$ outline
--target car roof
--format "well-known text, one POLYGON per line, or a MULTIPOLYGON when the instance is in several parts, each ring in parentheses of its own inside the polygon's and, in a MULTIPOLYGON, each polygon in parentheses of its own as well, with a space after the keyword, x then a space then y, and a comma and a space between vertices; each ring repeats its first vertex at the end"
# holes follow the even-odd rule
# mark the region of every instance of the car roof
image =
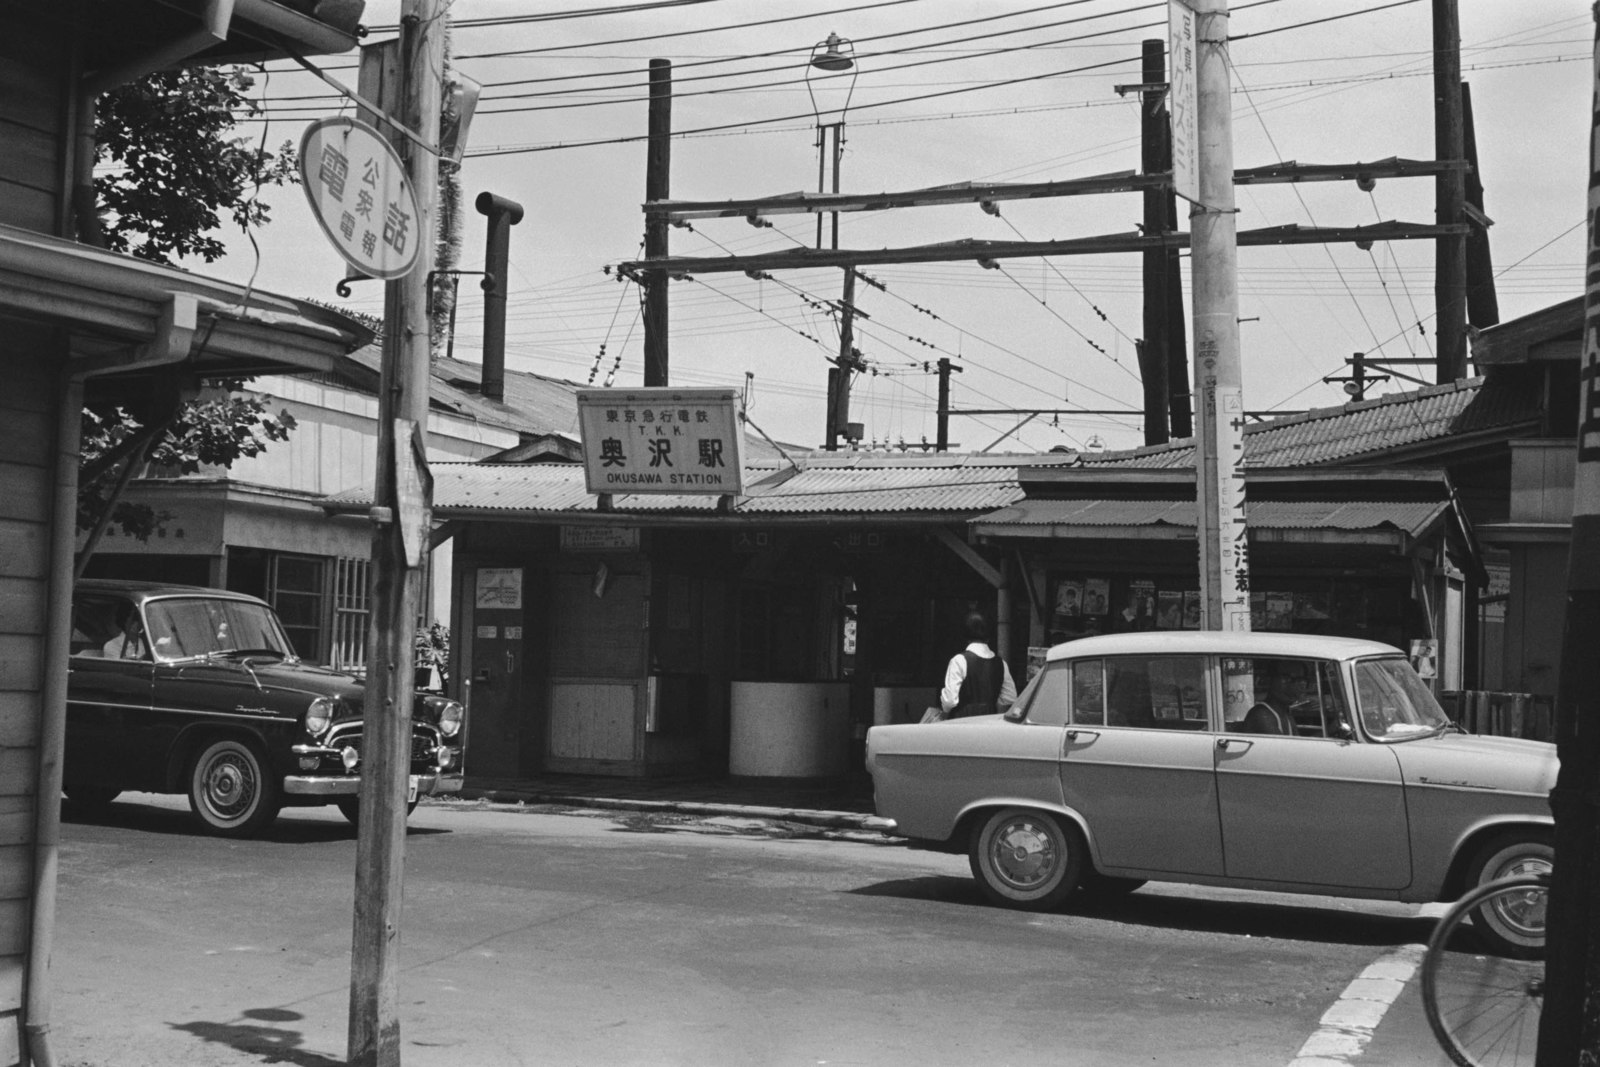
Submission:
POLYGON ((173 583, 101 578, 80 579, 75 586, 75 592, 96 592, 121 594, 142 603, 151 600, 166 597, 201 596, 211 598, 236 600, 265 605, 265 601, 249 594, 221 589, 173 583))
POLYGON ((1091 636, 1053 646, 1046 657, 1049 662, 1093 656, 1119 655, 1202 654, 1235 655, 1270 655, 1344 659, 1378 655, 1402 655, 1394 646, 1371 640, 1332 636, 1273 632, 1204 631, 1145 631, 1132 633, 1091 636))

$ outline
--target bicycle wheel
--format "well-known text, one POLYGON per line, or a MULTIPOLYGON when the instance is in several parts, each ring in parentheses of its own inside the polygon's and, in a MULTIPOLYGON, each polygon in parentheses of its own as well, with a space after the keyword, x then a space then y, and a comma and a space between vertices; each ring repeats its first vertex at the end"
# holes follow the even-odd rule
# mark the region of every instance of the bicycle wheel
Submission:
POLYGON ((1527 934, 1543 930, 1549 881, 1547 875, 1522 875, 1481 885, 1458 900, 1440 920, 1429 940, 1422 968, 1422 995, 1427 1020, 1441 1046, 1460 1067, 1534 1063, 1544 988, 1543 944, 1512 957, 1486 951, 1464 926, 1469 918, 1476 924, 1489 914, 1497 921, 1513 923, 1527 934))

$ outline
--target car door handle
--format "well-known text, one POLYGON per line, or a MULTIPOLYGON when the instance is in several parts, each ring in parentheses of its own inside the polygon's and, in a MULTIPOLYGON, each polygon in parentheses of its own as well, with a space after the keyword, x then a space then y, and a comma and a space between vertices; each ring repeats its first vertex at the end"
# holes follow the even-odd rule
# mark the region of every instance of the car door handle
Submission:
POLYGON ((1236 744, 1246 749, 1251 746, 1253 742, 1242 738, 1226 737, 1219 737, 1217 740, 1217 747, 1223 750, 1227 750, 1231 744, 1236 744))
POLYGON ((1099 737, 1099 732, 1094 730, 1084 730, 1075 728, 1066 730, 1066 738, 1070 741, 1078 741, 1081 736, 1088 739, 1093 739, 1099 737))

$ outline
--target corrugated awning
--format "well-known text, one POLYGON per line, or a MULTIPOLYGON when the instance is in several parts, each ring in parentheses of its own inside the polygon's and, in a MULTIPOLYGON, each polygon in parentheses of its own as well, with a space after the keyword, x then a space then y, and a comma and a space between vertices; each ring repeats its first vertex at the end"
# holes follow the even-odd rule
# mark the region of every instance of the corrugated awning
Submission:
MULTIPOLYGON (((969 521, 975 536, 991 538, 1058 538, 1162 540, 1193 539, 1198 524, 1195 501, 1027 499, 969 521)), ((1347 544, 1403 544, 1407 538, 1418 538, 1433 528, 1449 510, 1449 501, 1401 502, 1369 501, 1246 501, 1247 523, 1252 539, 1347 544)))

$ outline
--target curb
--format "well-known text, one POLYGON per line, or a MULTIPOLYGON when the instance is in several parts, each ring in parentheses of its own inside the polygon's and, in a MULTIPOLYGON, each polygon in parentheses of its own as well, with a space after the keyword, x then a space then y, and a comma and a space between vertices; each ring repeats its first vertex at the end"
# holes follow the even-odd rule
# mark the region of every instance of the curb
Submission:
POLYGON ((873 815, 849 812, 697 802, 612 798, 502 789, 468 789, 453 794, 463 800, 481 799, 496 803, 532 803, 611 810, 628 810, 666 812, 694 815, 763 818, 830 828, 863 830, 892 834, 895 829, 894 821, 873 815))

